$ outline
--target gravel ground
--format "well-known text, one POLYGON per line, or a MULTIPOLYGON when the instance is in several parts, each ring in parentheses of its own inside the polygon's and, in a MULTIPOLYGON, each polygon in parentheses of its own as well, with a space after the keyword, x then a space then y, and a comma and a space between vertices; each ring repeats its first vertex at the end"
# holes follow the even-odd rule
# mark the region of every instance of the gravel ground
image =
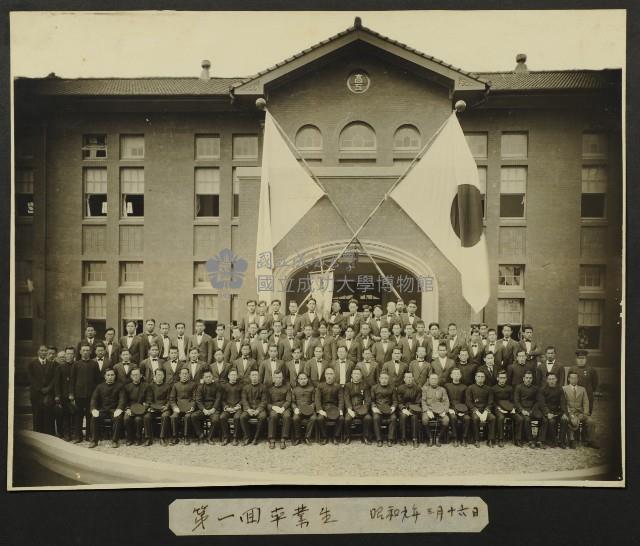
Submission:
MULTIPOLYGON (((483 442, 479 449, 472 446, 455 448, 451 445, 429 448, 423 445, 418 448, 396 444, 392 447, 363 446, 357 438, 349 445, 310 445, 289 446, 284 450, 280 450, 278 442, 276 449, 270 451, 266 440, 257 445, 241 446, 199 445, 195 444, 164 447, 157 443, 150 447, 126 446, 122 443, 119 449, 112 449, 107 442, 101 442, 96 451, 122 456, 174 464, 194 465, 202 467, 219 467, 223 465, 230 470, 241 471, 246 469, 254 472, 273 471, 292 474, 372 477, 389 475, 415 477, 418 473, 427 476, 464 475, 518 473, 538 473, 548 471, 563 471, 583 469, 606 464, 608 460, 606 445, 609 436, 602 423, 604 416, 609 408, 607 403, 601 401, 596 405, 597 440, 604 447, 598 450, 581 446, 574 450, 517 448, 511 442, 503 448, 488 448, 483 442), (373 464, 373 457, 384 457, 385 465, 373 464), (364 472, 363 461, 368 461, 364 472)), ((83 442, 81 446, 86 447, 89 443, 83 442)))

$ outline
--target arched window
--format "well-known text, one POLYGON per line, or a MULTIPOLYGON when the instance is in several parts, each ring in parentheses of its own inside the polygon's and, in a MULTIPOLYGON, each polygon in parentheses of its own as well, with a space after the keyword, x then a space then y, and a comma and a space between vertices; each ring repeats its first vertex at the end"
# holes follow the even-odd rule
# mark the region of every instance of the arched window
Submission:
POLYGON ((362 122, 353 122, 345 127, 341 132, 339 142, 340 151, 350 152, 357 151, 376 151, 376 136, 374 130, 368 125, 362 122))
POLYGON ((323 147, 322 135, 319 129, 313 125, 305 125, 298 130, 295 139, 295 144, 297 149, 301 151, 321 151, 323 147))
POLYGON ((418 151, 421 147, 421 136, 417 128, 412 125, 402 125, 396 130, 394 137, 394 151, 418 151))

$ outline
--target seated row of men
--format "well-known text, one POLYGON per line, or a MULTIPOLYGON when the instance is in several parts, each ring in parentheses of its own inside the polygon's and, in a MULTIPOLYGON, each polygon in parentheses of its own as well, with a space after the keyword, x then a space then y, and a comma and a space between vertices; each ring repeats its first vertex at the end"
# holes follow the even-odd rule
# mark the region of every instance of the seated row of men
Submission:
MULTIPOLYGON (((383 446, 382 425, 387 425, 387 445, 393 445, 399 423, 401 444, 406 445, 408 423, 414 448, 418 446, 420 426, 429 444, 439 446, 448 440, 450 424, 454 446, 465 445, 472 428, 474 444, 479 447, 480 427, 485 424, 488 446, 504 446, 505 420, 510 417, 513 423, 515 445, 521 446, 524 439, 532 447, 558 444, 565 448, 568 432, 571 447, 575 447, 574 433, 582 422, 584 426, 583 441, 595 448, 587 391, 578 385, 578 372, 569 372, 569 385, 563 388, 558 385, 556 373, 550 372, 542 389, 533 385, 533 372, 525 371, 522 382, 514 387, 507 384, 507 373, 503 370, 497 374, 497 383, 491 387, 485 383, 486 372, 477 370, 472 386, 462 384, 462 370, 454 366, 444 387, 436 371, 427 372, 427 382, 421 387, 414 382, 414 372, 402 368, 400 360, 392 360, 390 366, 381 370, 376 383, 371 385, 364 381, 362 368, 351 368, 348 381, 343 385, 336 381, 339 372, 331 366, 324 367, 321 381, 314 387, 309 381, 310 371, 300 362, 294 362, 295 381, 287 385, 284 370, 274 368, 267 383, 261 381, 260 371, 254 367, 244 374, 234 365, 223 379, 214 377, 214 368, 204 369, 200 382, 194 381, 187 366, 179 369, 177 382, 166 380, 167 368, 158 366, 152 373, 152 382, 144 384, 141 368, 132 368, 128 382, 117 382, 115 369, 104 369, 104 381, 95 388, 89 401, 87 419, 92 437, 91 448, 97 445, 103 418, 112 421, 112 445, 117 448, 122 426, 126 429, 127 444, 142 444, 151 445, 154 432, 154 416, 160 423, 159 437, 161 445, 175 444, 181 436, 187 444, 192 434, 199 442, 205 440, 205 422, 209 423, 206 441, 212 443, 218 433, 224 446, 230 441, 229 423, 233 422, 233 442, 236 446, 242 429, 245 445, 258 443, 264 423, 268 423, 269 447, 275 447, 279 427, 280 448, 285 449, 293 423, 293 442, 296 446, 303 439, 301 429, 305 427, 304 441, 309 444, 316 425, 323 443, 327 443, 327 424, 334 425, 333 442, 338 443, 342 435, 349 444, 353 422, 357 419, 361 425, 363 442, 369 443, 372 427, 379 446, 383 446), (538 442, 533 442, 531 421, 539 421, 538 442), (402 381, 397 387, 391 379, 401 373, 402 381), (255 432, 250 431, 250 419, 255 419, 255 432), (439 435, 431 431, 431 424, 440 430, 439 435)), ((70 395, 70 413, 76 415, 76 442, 81 442, 82 409, 70 395)), ((429 364, 422 362, 422 367, 428 370, 429 364)))

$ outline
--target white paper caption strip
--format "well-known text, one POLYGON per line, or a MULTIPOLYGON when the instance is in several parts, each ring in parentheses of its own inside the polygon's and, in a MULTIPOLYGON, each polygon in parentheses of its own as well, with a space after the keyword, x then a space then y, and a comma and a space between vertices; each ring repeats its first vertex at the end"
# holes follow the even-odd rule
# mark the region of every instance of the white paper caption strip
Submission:
POLYGON ((389 497, 357 498, 285 498, 241 499, 177 499, 169 507, 169 527, 177 536, 210 535, 336 534, 363 533, 408 533, 453 532, 460 533, 481 532, 488 523, 488 507, 480 497, 389 497))

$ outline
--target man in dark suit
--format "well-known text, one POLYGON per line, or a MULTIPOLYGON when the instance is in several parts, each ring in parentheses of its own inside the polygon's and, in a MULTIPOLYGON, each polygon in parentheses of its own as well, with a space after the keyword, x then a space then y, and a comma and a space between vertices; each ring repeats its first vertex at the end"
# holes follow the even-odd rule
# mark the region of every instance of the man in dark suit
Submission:
POLYGON ((469 359, 469 362, 477 367, 481 366, 485 362, 483 361, 484 353, 484 346, 482 340, 478 331, 474 331, 471 335, 469 342, 467 346, 469 359))
POLYGON ((401 321, 400 317, 396 314, 396 304, 390 300, 387 304, 387 312, 383 315, 383 319, 382 326, 386 326, 391 333, 394 324, 398 324, 402 329, 401 321))
POLYGON ((353 370, 349 381, 343 386, 344 416, 344 421, 345 443, 349 445, 353 420, 359 415, 362 422, 362 441, 366 444, 370 444, 370 434, 372 421, 372 417, 369 412, 371 403, 369 387, 362 381, 360 370, 353 370), (360 407, 364 407, 363 415, 356 414, 360 407))
POLYGON ((438 344, 438 356, 431 362, 432 372, 438 373, 439 379, 439 384, 442 386, 448 382, 451 370, 455 367, 455 361, 448 357, 448 346, 446 342, 443 341, 438 344))
MULTIPOLYGON (((193 381, 189 369, 190 362, 187 366, 182 368, 179 375, 181 380, 172 384, 171 390, 169 396, 169 405, 172 411, 170 418, 173 439, 171 443, 175 445, 179 443, 180 430, 179 429, 180 420, 183 419, 184 429, 184 445, 190 445, 189 430, 192 416, 195 409, 195 398, 194 400, 195 389, 199 382, 193 381), (189 408, 186 410, 180 409, 180 402, 185 401, 189 408)), ((194 348, 189 358, 197 358, 196 348, 194 348)), ((204 373, 204 366, 201 371, 204 373)))
POLYGON ((431 364, 427 359, 428 350, 426 346, 422 345, 417 348, 416 359, 409 363, 409 367, 408 371, 412 373, 412 384, 415 384, 419 390, 427 383, 429 374, 430 374, 432 369, 431 364))
POLYGON ((149 350, 151 346, 156 345, 158 349, 158 354, 161 354, 163 348, 163 344, 161 338, 155 331, 156 321, 152 318, 145 321, 145 328, 144 332, 138 335, 141 343, 141 359, 143 360, 147 358, 149 354, 149 350))
POLYGON ((536 419, 541 420, 542 416, 537 406, 538 394, 538 390, 533 381, 534 374, 529 370, 524 373, 523 382, 514 387, 514 406, 516 411, 514 415, 515 425, 516 431, 514 444, 521 448, 524 435, 524 441, 528 443, 530 448, 534 448, 540 445, 540 442, 537 443, 533 441, 531 426, 531 421, 536 419))
POLYGON ((270 336, 272 326, 270 317, 267 311, 267 304, 265 300, 261 300, 258 305, 255 321, 259 329, 266 328, 270 336))
POLYGON ((142 432, 143 428, 143 415, 135 415, 131 410, 132 404, 142 404, 146 402, 146 390, 148 384, 143 383, 141 373, 139 368, 135 368, 131 373, 131 381, 121 385, 119 403, 118 407, 124 412, 123 421, 126 438, 126 445, 130 446, 136 443, 139 447, 143 442, 142 432))
POLYGON ((373 355, 380 367, 384 365, 385 362, 391 360, 392 354, 395 344, 390 338, 390 332, 387 326, 382 326, 380 330, 380 340, 374 344, 373 351, 373 355))
POLYGON ((411 370, 404 373, 404 383, 397 388, 397 395, 399 422, 400 428, 401 445, 406 445, 406 436, 407 420, 410 420, 411 424, 412 443, 414 448, 418 448, 418 430, 420 414, 415 407, 421 404, 422 393, 421 388, 416 385, 411 370), (414 408, 409 407, 414 406, 414 408))
MULTIPOLYGON (((238 372, 236 368, 230 368, 228 376, 228 382, 219 385, 220 399, 219 407, 221 411, 220 420, 222 446, 229 444, 229 419, 233 419, 234 431, 233 445, 238 446, 238 439, 241 427, 240 421, 240 417, 242 413, 242 405, 241 400, 243 387, 246 386, 238 380, 238 372)), ((249 384, 249 373, 247 373, 247 384, 249 384)), ((251 369, 257 371, 254 367, 251 369)), ((248 351, 246 355, 248 358, 248 351)))
POLYGON ((319 322, 321 318, 317 312, 316 307, 316 300, 313 298, 309 298, 306 305, 307 307, 307 312, 302 315, 301 320, 301 327, 304 331, 306 326, 310 325, 312 328, 312 335, 317 337, 319 322))
POLYGON ((336 342, 336 355, 339 347, 344 347, 346 351, 346 358, 354 363, 361 361, 361 346, 355 339, 355 332, 352 326, 348 325, 345 331, 345 338, 336 342))
POLYGON ((298 307, 298 303, 293 300, 289 302, 289 314, 285 316, 284 324, 285 330, 289 325, 293 326, 294 335, 298 338, 302 328, 302 318, 299 312, 298 307))
POLYGON ((490 387, 496 384, 497 380, 497 375, 503 368, 497 365, 495 361, 495 357, 494 353, 490 352, 486 352, 484 356, 484 364, 478 368, 476 372, 477 377, 477 372, 481 372, 484 374, 484 378, 483 383, 490 387))
POLYGON ((285 373, 285 369, 283 361, 278 359, 278 349, 275 345, 271 345, 268 350, 268 357, 260 362, 258 372, 259 370, 259 377, 260 383, 268 387, 273 384, 273 376, 276 372, 285 373))
POLYGON ((240 417, 240 422, 244 435, 244 446, 249 444, 258 445, 260 434, 267 417, 266 410, 266 391, 267 387, 259 380, 259 374, 257 370, 250 371, 250 382, 243 387, 241 400, 243 412, 240 417), (257 425, 255 433, 252 439, 250 434, 249 421, 252 418, 257 419, 257 425))
POLYGON ((353 369, 355 365, 354 362, 347 358, 347 351, 346 347, 341 345, 337 349, 337 357, 332 366, 335 372, 336 383, 342 386, 346 385, 351 379, 353 369))
POLYGON ((167 445, 167 439, 170 433, 170 419, 171 411, 169 399, 173 384, 165 381, 165 370, 158 368, 155 373, 153 383, 146 388, 145 402, 147 407, 147 413, 144 415, 143 420, 146 445, 152 445, 154 436, 153 425, 154 417, 160 417, 160 445, 167 445))
POLYGON ((223 350, 219 348, 215 350, 214 359, 210 366, 212 373, 212 378, 214 382, 218 383, 227 381, 228 372, 231 367, 231 363, 225 362, 224 357, 223 350))
POLYGON ((489 386, 485 384, 485 373, 480 369, 476 372, 475 383, 467 388, 466 393, 466 404, 469 409, 471 416, 471 423, 474 436, 474 445, 479 448, 480 422, 486 422, 488 430, 487 435, 487 443, 490 447, 494 447, 495 437, 495 417, 492 412, 494 403, 493 398, 493 392, 489 386))
POLYGON ((381 304, 377 304, 373 306, 373 315, 369 323, 371 327, 371 334, 375 341, 380 341, 380 331, 381 327, 385 325, 383 318, 383 310, 381 304))
POLYGON ((224 354, 225 361, 229 362, 233 362, 240 357, 240 352, 242 344, 243 343, 241 329, 237 326, 233 326, 231 329, 231 340, 227 343, 224 354))
POLYGON ((80 348, 80 359, 74 363, 71 373, 69 395, 69 399, 75 407, 74 416, 74 420, 75 436, 74 443, 78 443, 82 442, 83 419, 86 418, 87 428, 87 440, 89 436, 91 419, 90 404, 92 395, 97 385, 101 382, 101 378, 97 363, 90 359, 90 355, 91 349, 88 344, 83 344, 80 348))
POLYGON ((383 443, 381 426, 385 419, 388 425, 387 438, 387 446, 392 447, 395 437, 395 429, 397 421, 396 410, 398 403, 396 389, 390 382, 390 379, 385 372, 380 372, 378 384, 371 387, 370 393, 372 420, 373 428, 378 447, 382 447, 383 443), (390 413, 385 415, 385 409, 388 409, 390 413))
POLYGON ((515 360, 519 344, 511 338, 512 329, 510 325, 504 325, 502 329, 503 338, 498 341, 497 344, 499 351, 497 351, 496 357, 500 356, 500 360, 497 362, 501 368, 507 369, 515 360))
POLYGON ((362 318, 361 314, 357 312, 358 308, 358 303, 356 299, 351 299, 348 304, 349 308, 349 312, 344 319, 344 327, 345 331, 350 325, 352 328, 354 333, 354 337, 359 333, 361 324, 362 318))
POLYGON ((187 352, 189 353, 192 348, 197 348, 199 353, 199 359, 207 365, 211 363, 213 357, 212 350, 212 338, 205 331, 205 325, 203 319, 197 319, 195 323, 195 333, 187 338, 187 352))
POLYGON ((105 338, 104 342, 105 350, 105 359, 107 363, 107 367, 113 367, 119 360, 120 345, 115 339, 115 329, 111 327, 105 331, 105 338))
MULTIPOLYGON (((542 349, 537 342, 533 340, 533 328, 530 324, 523 326, 523 336, 519 343, 519 347, 525 349, 527 357, 527 364, 530 361, 535 361, 537 367, 540 361, 542 354, 542 349)), ((532 364, 531 369, 535 369, 532 364)))
POLYGON ((77 345, 76 354, 79 355, 80 351, 81 345, 86 344, 90 347, 90 358, 95 358, 95 346, 98 341, 95 330, 93 326, 88 326, 85 331, 85 337, 80 340, 77 345))
POLYGON ((411 324, 415 331, 417 328, 417 323, 422 320, 416 313, 417 309, 417 305, 415 300, 410 300, 407 304, 407 313, 401 314, 401 323, 404 330, 407 324, 411 324))
POLYGON ((389 384, 395 388, 399 387, 403 382, 404 378, 404 374, 408 369, 408 364, 401 360, 402 354, 402 349, 397 346, 393 348, 391 360, 384 363, 380 371, 380 374, 385 373, 389 376, 389 384))
POLYGON ((297 378, 300 373, 305 373, 308 378, 309 371, 307 362, 302 359, 301 349, 297 346, 293 352, 292 359, 285 363, 286 369, 286 374, 289 384, 292 389, 296 387, 298 383, 297 378))
POLYGON ((279 339, 278 345, 279 349, 278 353, 280 358, 285 361, 287 361, 291 359, 293 355, 293 350, 300 345, 300 341, 295 335, 294 327, 291 323, 286 326, 286 332, 284 336, 279 339))
POLYGON ((286 339, 286 334, 282 330, 282 321, 278 319, 270 322, 271 330, 271 334, 269 338, 269 343, 278 346, 279 351, 278 355, 282 360, 282 355, 280 351, 283 350, 281 346, 280 341, 286 339))
POLYGON ((109 361, 106 357, 106 348, 103 342, 100 341, 95 344, 95 355, 94 359, 98 365, 99 373, 100 371, 101 376, 104 376, 104 372, 107 368, 112 367, 109 361))
MULTIPOLYGON (((115 374, 114 370, 106 367, 104 375, 104 382, 98 384, 93 392, 90 401, 91 429, 92 440, 88 448, 95 448, 98 444, 100 437, 101 425, 104 419, 108 418, 112 420, 112 430, 111 447, 115 448, 119 447, 119 442, 120 432, 122 425, 122 410, 119 406, 120 402, 120 391, 123 386, 115 381, 115 374)), ((81 348, 81 352, 88 348, 84 344, 81 348)))
POLYGON ((557 378, 554 373, 549 373, 546 377, 546 384, 542 386, 538 389, 538 408, 542 416, 542 421, 538 438, 542 448, 547 446, 554 447, 558 446, 557 437, 557 425, 560 424, 560 446, 566 449, 566 434, 567 422, 562 420, 562 416, 567 412, 566 399, 563 389, 558 383, 557 378))
POLYGON ((310 324, 305 324, 303 328, 302 336, 300 339, 300 345, 302 349, 303 358, 309 359, 313 356, 314 352, 314 348, 318 343, 317 338, 313 336, 313 326, 310 324))
POLYGON ((459 334, 457 330, 457 325, 451 321, 448 326, 448 335, 446 343, 447 347, 447 357, 451 359, 455 362, 462 347, 466 347, 466 342, 459 334))
POLYGON ((355 365, 355 369, 359 369, 362 375, 363 382, 370 388, 378 382, 379 365, 373 358, 372 349, 369 347, 363 350, 363 360, 355 365))
POLYGON ((344 423, 344 389, 335 382, 335 372, 333 368, 326 368, 324 372, 324 381, 320 381, 316 387, 315 400, 317 417, 316 422, 318 426, 321 446, 327 444, 327 435, 326 424, 328 420, 334 422, 334 435, 332 439, 333 444, 337 445, 341 436, 344 423), (334 418, 327 413, 331 408, 336 408, 338 416, 334 418))
POLYGON ((38 351, 38 358, 30 362, 27 366, 27 373, 30 385, 30 394, 33 418, 33 431, 40 432, 48 434, 54 434, 54 408, 55 386, 55 375, 56 363, 47 360, 47 346, 41 345, 38 351))
POLYGON ((129 351, 131 362, 137 365, 143 360, 142 353, 142 346, 140 338, 136 334, 136 322, 130 319, 126 324, 126 335, 122 336, 119 341, 120 350, 128 349, 129 351))
POLYGON ((267 328, 263 328, 259 330, 259 337, 256 341, 251 344, 252 350, 252 358, 259 362, 261 362, 268 357, 270 343, 269 342, 269 332, 267 328))
POLYGON ((178 357, 181 362, 186 362, 188 359, 188 351, 187 349, 188 337, 186 334, 186 326, 184 322, 176 322, 174 326, 176 330, 175 346, 178 348, 178 357))
POLYGON ((247 343, 243 343, 240 350, 240 356, 234 361, 232 369, 235 369, 237 373, 237 378, 238 382, 244 385, 249 383, 250 373, 253 369, 258 370, 258 364, 256 360, 251 357, 251 346, 247 343))
POLYGON ((555 375, 560 386, 564 384, 564 367, 556 361, 556 356, 555 347, 549 345, 545 350, 545 361, 537 365, 534 378, 538 387, 540 388, 547 384, 547 377, 550 373, 555 375))
POLYGON ((344 330, 344 326, 345 318, 341 310, 340 304, 339 300, 333 300, 330 312, 329 312, 327 320, 329 327, 333 326, 334 324, 338 324, 341 326, 341 330, 344 330))
POLYGON ((54 393, 56 429, 58 437, 62 437, 66 441, 70 441, 72 430, 71 424, 72 410, 69 399, 69 393, 71 374, 72 369, 75 358, 75 348, 70 346, 59 353, 64 355, 63 359, 58 358, 54 374, 54 393))
POLYGON ((278 422, 281 422, 281 437, 280 448, 285 449, 289 436, 291 424, 291 390, 288 385, 284 383, 283 373, 277 370, 273 375, 273 383, 266 390, 266 410, 268 417, 268 434, 269 448, 274 450, 276 441, 276 433, 278 426, 278 422))
POLYGON ((527 362, 525 350, 519 347, 517 350, 515 362, 507 368, 508 377, 508 381, 514 388, 524 382, 524 376, 526 372, 531 372, 534 378, 536 375, 536 370, 528 367, 535 365, 535 361, 531 361, 527 362))
POLYGON ((316 421, 315 406, 315 388, 309 382, 307 373, 301 372, 297 377, 297 384, 291 391, 292 425, 293 423, 294 436, 293 445, 295 446, 299 444, 302 438, 302 425, 305 424, 305 431, 304 440, 307 445, 311 445, 311 439, 314 429, 316 421), (304 411, 306 406, 312 408, 310 414, 304 411))
POLYGON ((165 382, 171 383, 179 381, 179 377, 180 369, 187 363, 180 361, 179 356, 179 351, 177 347, 173 346, 169 350, 169 355, 168 359, 164 362, 163 366, 165 371, 165 382))
POLYGON ((513 402, 513 387, 507 382, 507 370, 500 370, 497 375, 497 383, 491 387, 494 398, 494 410, 497 442, 499 447, 504 448, 504 435, 505 421, 508 416, 514 421, 515 409, 511 407, 513 402))
MULTIPOLYGON (((196 385, 201 382, 204 371, 210 369, 208 364, 199 359, 200 352, 197 347, 192 347, 189 352, 189 361, 182 366, 188 370, 188 378, 196 385)), ((180 378, 182 373, 180 372, 180 378)))
POLYGON ((360 330, 359 334, 354 338, 358 344, 359 348, 359 353, 360 357, 358 361, 362 358, 364 349, 368 348, 372 350, 375 343, 374 339, 371 335, 371 328, 368 322, 361 322, 360 326, 360 330))
POLYGON ((333 362, 327 362, 324 357, 322 348, 319 346, 314 347, 314 348, 314 357, 307 362, 309 373, 309 378, 312 386, 317 387, 319 383, 323 382, 325 377, 325 372, 328 367, 333 368, 333 362))
POLYGON ((333 360, 335 355, 333 352, 335 349, 335 341, 333 337, 328 334, 326 321, 321 320, 318 329, 318 336, 316 339, 317 345, 323 348, 323 353, 328 360, 333 360))
POLYGON ((125 348, 120 351, 120 355, 121 361, 115 364, 113 368, 116 374, 116 381, 122 384, 128 383, 131 379, 130 378, 130 374, 133 368, 138 368, 138 366, 130 361, 130 356, 129 349, 125 348))
POLYGON ((433 353, 432 338, 427 334, 425 322, 421 320, 415 322, 416 333, 414 337, 415 341, 415 347, 412 360, 416 358, 417 352, 418 347, 426 347, 426 352, 425 357, 428 362, 431 362, 433 353))
MULTIPOLYGON (((220 402, 221 396, 220 383, 214 382, 213 374, 211 370, 205 370, 203 374, 203 382, 195 387, 194 398, 196 408, 191 417, 195 435, 198 443, 205 441, 204 432, 204 422, 210 420, 210 428, 207 436, 206 441, 210 445, 214 443, 213 436, 220 426, 220 402)), ((222 350, 219 349, 215 352, 222 354, 222 350)))
POLYGON ((159 357, 164 360, 168 359, 169 355, 169 350, 171 346, 175 346, 176 340, 169 335, 170 324, 166 322, 161 322, 159 325, 159 350, 159 357))
POLYGON ((404 329, 406 335, 400 339, 400 346, 402 350, 402 355, 401 359, 406 363, 409 363, 414 360, 417 348, 417 343, 413 331, 413 325, 407 324, 404 329))
POLYGON ((149 349, 148 358, 144 359, 140 364, 140 370, 145 383, 148 385, 152 383, 155 370, 164 367, 164 361, 159 358, 160 347, 156 344, 152 344, 149 349))
POLYGON ((271 301, 270 308, 268 315, 272 329, 274 322, 279 321, 284 328, 284 315, 281 310, 281 301, 278 299, 274 299, 271 301))

